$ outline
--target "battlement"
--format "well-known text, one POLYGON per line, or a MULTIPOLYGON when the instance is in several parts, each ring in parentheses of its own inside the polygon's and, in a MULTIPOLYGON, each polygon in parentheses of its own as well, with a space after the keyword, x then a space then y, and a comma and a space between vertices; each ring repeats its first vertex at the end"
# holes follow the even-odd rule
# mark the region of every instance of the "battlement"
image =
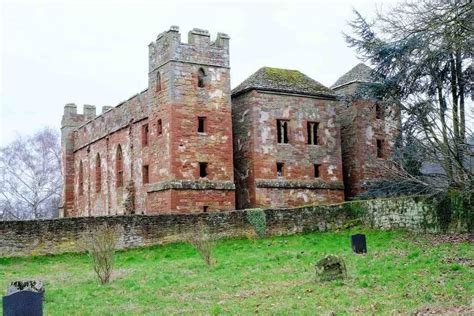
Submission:
POLYGON ((208 30, 195 28, 188 32, 188 43, 181 42, 181 35, 178 26, 171 26, 169 30, 161 33, 157 37, 156 41, 149 44, 149 71, 151 72, 162 65, 170 61, 177 61, 204 64, 214 66, 229 67, 229 43, 230 37, 224 33, 217 33, 215 41, 211 41, 211 36, 208 30))

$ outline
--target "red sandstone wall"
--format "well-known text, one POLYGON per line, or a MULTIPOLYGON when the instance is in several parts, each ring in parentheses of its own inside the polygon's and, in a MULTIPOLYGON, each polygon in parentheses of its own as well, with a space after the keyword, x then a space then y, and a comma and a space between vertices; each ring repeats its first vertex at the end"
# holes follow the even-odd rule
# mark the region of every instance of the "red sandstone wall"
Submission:
MULTIPOLYGON (((339 127, 336 121, 336 101, 316 99, 310 97, 285 95, 253 91, 234 99, 234 126, 235 132, 234 143, 243 143, 245 148, 239 151, 238 155, 248 157, 252 160, 245 167, 251 167, 251 177, 240 181, 247 184, 245 189, 240 184, 237 200, 248 199, 240 202, 239 206, 249 207, 264 206, 283 207, 293 205, 298 203, 339 202, 343 200, 342 168, 339 127), (277 142, 277 119, 284 119, 289 120, 289 143, 281 144, 277 142), (319 122, 318 145, 307 145, 307 121, 319 122), (278 178, 276 172, 276 162, 283 162, 285 165, 283 178, 278 178), (314 178, 314 164, 321 164, 321 174, 319 178, 314 178), (331 189, 341 192, 327 194, 331 189), (248 111, 245 117, 241 117, 245 111, 248 111), (253 177, 253 185, 248 185, 253 177), (253 191, 247 194, 244 190, 253 191), (292 186, 291 190, 288 185, 292 186)), ((248 176, 244 168, 239 171, 244 177, 248 176)))
MULTIPOLYGON (((344 171, 344 180, 346 187, 346 197, 353 197, 363 192, 366 182, 381 176, 381 170, 386 166, 385 162, 390 156, 400 131, 400 114, 396 106, 385 102, 382 118, 377 119, 375 104, 373 101, 365 100, 355 100, 347 107, 341 105, 338 109, 339 118, 342 128, 342 152, 344 171), (382 158, 377 158, 377 139, 381 139, 385 140, 383 151, 385 156, 382 158)), ((338 90, 338 93, 349 96, 355 94, 360 86, 356 84, 351 84, 338 90)))

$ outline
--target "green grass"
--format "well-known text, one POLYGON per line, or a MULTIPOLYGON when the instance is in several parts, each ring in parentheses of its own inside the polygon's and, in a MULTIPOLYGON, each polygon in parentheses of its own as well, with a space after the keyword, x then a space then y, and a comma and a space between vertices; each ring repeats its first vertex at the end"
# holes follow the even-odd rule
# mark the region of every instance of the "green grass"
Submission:
POLYGON ((287 237, 279 237, 257 240, 224 240, 217 242, 215 253, 216 264, 210 268, 206 266, 193 248, 187 244, 175 244, 118 252, 116 256, 116 268, 113 280, 109 285, 100 286, 91 268, 89 256, 81 254, 67 254, 55 256, 20 258, 0 258, 0 290, 5 289, 10 281, 30 278, 42 280, 46 286, 45 311, 47 315, 168 314, 251 314, 257 312, 265 314, 325 314, 332 312, 339 314, 374 314, 406 313, 423 306, 465 306, 470 304, 474 294, 473 248, 467 243, 433 245, 422 235, 409 235, 403 232, 389 232, 367 231, 369 253, 365 255, 356 255, 351 252, 349 239, 350 231, 336 233, 316 233, 287 237), (315 281, 314 263, 328 253, 340 255, 346 260, 349 278, 344 281, 321 283, 315 281))

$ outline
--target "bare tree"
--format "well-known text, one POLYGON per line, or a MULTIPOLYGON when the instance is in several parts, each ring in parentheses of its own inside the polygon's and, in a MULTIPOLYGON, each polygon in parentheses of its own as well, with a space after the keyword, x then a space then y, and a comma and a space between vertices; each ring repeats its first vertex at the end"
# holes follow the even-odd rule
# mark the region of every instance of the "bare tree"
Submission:
POLYGON ((50 128, 45 128, 32 136, 26 137, 19 137, 7 146, 0 149, 0 220, 13 220, 47 218, 55 217, 59 207, 62 181, 60 163, 60 155, 59 132, 50 128))

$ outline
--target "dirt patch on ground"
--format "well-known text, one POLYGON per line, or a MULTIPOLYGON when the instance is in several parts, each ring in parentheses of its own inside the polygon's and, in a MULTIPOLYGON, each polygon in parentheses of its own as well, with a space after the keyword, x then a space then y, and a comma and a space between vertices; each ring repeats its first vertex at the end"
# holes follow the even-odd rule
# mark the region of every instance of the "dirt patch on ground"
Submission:
POLYGON ((463 234, 440 234, 442 233, 436 234, 416 234, 410 233, 403 237, 412 241, 416 243, 428 243, 431 245, 447 244, 446 243, 452 244, 469 242, 470 243, 474 243, 474 234, 465 233, 463 234), (420 239, 419 237, 423 237, 420 239))
POLYGON ((424 315, 474 315, 474 306, 468 307, 470 306, 458 306, 454 307, 425 307, 418 309, 417 310, 413 312, 413 315, 419 316, 424 315))

